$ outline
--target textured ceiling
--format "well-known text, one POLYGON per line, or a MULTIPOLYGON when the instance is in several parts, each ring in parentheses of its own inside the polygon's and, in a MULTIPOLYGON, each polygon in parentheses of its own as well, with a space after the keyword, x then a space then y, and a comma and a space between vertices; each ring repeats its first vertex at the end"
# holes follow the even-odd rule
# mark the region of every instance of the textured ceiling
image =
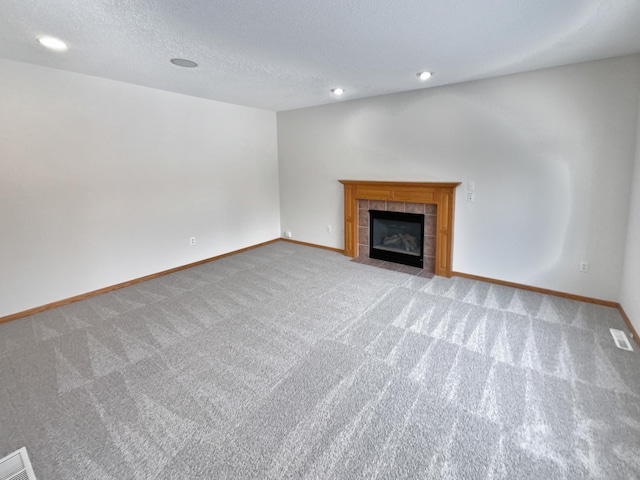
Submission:
POLYGON ((640 0, 405 0, 397 2, 386 0, 146 0, 0 0, 0 57, 98 76, 180 93, 276 111, 336 102, 329 89, 340 86, 346 89, 345 100, 403 91, 640 52, 640 0), (45 33, 66 40, 70 49, 63 54, 45 50, 34 39, 45 33), (178 68, 168 61, 176 56, 191 59, 201 65, 195 69, 178 68), (434 72, 432 79, 421 84, 415 72, 427 69, 434 72))

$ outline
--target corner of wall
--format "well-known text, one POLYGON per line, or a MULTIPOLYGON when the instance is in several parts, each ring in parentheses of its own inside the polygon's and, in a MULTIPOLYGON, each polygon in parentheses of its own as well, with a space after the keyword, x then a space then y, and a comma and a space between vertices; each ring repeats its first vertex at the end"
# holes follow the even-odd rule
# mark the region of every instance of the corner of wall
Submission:
POLYGON ((620 305, 636 331, 640 331, 640 298, 637 294, 640 290, 640 100, 639 98, 636 119, 636 146, 634 167, 632 175, 630 200, 626 243, 624 257, 624 263, 620 289, 620 305))

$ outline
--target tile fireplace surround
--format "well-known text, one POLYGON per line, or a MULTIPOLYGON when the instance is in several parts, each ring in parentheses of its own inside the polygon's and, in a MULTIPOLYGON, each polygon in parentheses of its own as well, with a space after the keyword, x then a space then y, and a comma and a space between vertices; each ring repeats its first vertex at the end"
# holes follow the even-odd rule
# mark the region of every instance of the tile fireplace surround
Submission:
POLYGON ((455 199, 455 188, 461 183, 396 182, 339 180, 344 186, 345 256, 368 258, 368 229, 369 209, 392 211, 402 211, 425 214, 425 272, 431 271, 437 275, 450 277, 452 270, 453 222, 455 199))
POLYGON ((432 277, 435 271, 436 219, 437 206, 433 204, 358 199, 358 249, 356 261, 376 266, 380 266, 421 276, 432 277), (424 227, 424 242, 423 269, 369 258, 370 229, 369 209, 373 210, 425 214, 424 227), (425 271, 419 273, 420 269, 425 271))

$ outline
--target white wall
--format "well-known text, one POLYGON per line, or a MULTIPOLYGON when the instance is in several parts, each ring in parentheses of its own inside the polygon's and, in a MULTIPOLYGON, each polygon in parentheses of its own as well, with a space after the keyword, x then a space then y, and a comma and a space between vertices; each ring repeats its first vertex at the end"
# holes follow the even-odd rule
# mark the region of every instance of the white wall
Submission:
POLYGON ((640 56, 631 56, 460 84, 278 113, 278 136, 282 230, 291 230, 297 240, 342 248, 343 194, 338 179, 421 181, 476 181, 476 203, 465 202, 466 184, 457 190, 453 267, 457 271, 614 301, 618 299, 625 241, 640 84, 640 56), (580 260, 590 261, 590 273, 578 272, 580 260), (327 225, 338 226, 328 233, 327 225))
POLYGON ((0 60, 0 317, 65 298, 280 237, 276 119, 273 112, 242 107, 46 68, 0 60), (191 236, 197 237, 197 246, 188 245, 191 236))
POLYGON ((640 332, 640 103, 638 109, 639 113, 639 117, 636 140, 636 145, 635 164, 633 176, 632 191, 629 214, 625 259, 621 291, 620 302, 634 326, 636 332, 640 332))

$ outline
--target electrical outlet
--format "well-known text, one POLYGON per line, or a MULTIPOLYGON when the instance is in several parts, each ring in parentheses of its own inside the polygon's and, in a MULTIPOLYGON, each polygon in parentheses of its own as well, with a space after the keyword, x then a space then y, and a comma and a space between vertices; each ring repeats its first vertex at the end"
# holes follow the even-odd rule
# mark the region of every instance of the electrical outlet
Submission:
POLYGON ((467 195, 467 201, 470 202, 475 202, 475 196, 474 192, 468 192, 467 195))
POLYGON ((285 237, 288 238, 292 238, 292 233, 289 231, 285 231, 284 234, 285 237))
POLYGON ((333 226, 329 225, 327 227, 327 232, 330 233, 332 232, 332 227, 333 226))
POLYGON ((579 271, 583 273, 588 273, 589 271, 589 262, 585 261, 581 261, 583 262, 580 262, 579 271))
POLYGON ((190 245, 195 245, 196 243, 196 237, 190 237, 190 245))

